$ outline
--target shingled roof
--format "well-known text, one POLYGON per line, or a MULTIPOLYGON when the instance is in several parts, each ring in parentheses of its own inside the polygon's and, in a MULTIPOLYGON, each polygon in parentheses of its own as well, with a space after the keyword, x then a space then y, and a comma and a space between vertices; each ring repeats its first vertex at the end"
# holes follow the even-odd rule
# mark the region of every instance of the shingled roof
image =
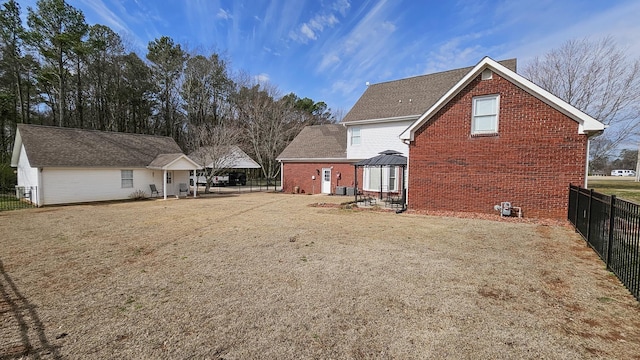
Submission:
MULTIPOLYGON (((31 167, 113 167, 136 168, 149 166, 160 154, 182 154, 182 150, 171 137, 89 130, 35 125, 19 124, 16 147, 23 143, 31 167)), ((17 159, 20 149, 16 148, 12 160, 12 165, 17 165, 17 159)))
POLYGON ((338 124, 328 124, 326 125, 320 125, 308 126, 303 129, 276 159, 278 160, 309 159, 346 159, 347 137, 346 127, 338 124))
MULTIPOLYGON (((361 97, 343 119, 344 123, 363 120, 392 118, 413 116, 418 117, 428 109, 470 71, 475 67, 464 68, 392 81, 369 85, 361 97)), ((498 62, 511 70, 516 72, 516 58, 498 62)))

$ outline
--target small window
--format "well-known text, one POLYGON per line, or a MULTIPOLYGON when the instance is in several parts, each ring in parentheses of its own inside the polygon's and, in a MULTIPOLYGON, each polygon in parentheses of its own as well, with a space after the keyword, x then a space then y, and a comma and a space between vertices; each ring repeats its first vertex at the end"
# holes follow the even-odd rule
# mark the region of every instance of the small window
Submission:
POLYGON ((351 131, 351 145, 360 145, 361 143, 361 139, 360 128, 358 127, 353 127, 351 131))
POLYGON ((133 188, 133 170, 121 170, 121 187, 124 188, 133 188))
POLYGON ((492 95, 490 96, 485 96, 473 98, 473 114, 471 128, 472 135, 493 134, 498 134, 498 119, 499 99, 499 95, 492 95))
POLYGON ((172 172, 167 172, 167 184, 171 184, 172 182, 172 172))

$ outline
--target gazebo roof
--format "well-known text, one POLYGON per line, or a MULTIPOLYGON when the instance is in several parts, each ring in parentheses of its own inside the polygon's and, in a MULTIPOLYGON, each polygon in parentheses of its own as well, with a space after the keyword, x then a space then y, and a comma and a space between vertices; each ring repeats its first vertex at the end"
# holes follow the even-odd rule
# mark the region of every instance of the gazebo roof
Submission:
POLYGON ((357 168, 359 166, 366 167, 373 167, 396 166, 407 166, 407 157, 403 156, 400 152, 393 150, 385 150, 387 151, 380 152, 379 155, 368 159, 362 160, 354 164, 357 168))

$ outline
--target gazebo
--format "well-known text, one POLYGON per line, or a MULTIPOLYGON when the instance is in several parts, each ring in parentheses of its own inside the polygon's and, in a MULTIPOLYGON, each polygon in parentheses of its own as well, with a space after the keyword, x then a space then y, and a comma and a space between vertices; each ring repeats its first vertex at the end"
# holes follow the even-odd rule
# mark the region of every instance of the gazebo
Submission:
MULTIPOLYGON (((398 167, 402 169, 401 173, 402 173, 400 184, 401 204, 404 210, 406 206, 406 193, 404 185, 406 177, 407 157, 403 156, 400 152, 393 150, 386 150, 379 153, 379 155, 371 158, 362 160, 354 164, 355 177, 354 175, 355 182, 354 186, 356 190, 355 192, 355 200, 357 203, 359 194, 358 187, 358 168, 376 167, 379 168, 389 168, 398 167)), ((380 171, 380 178, 379 199, 383 199, 382 178, 382 171, 380 171)))

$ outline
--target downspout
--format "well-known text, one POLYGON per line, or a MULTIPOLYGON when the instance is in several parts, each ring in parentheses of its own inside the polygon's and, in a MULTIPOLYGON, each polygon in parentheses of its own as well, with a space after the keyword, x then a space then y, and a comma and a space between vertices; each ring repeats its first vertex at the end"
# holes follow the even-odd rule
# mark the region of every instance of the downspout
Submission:
POLYGON ((590 136, 587 137, 586 156, 585 172, 584 183, 584 188, 587 189, 588 187, 588 181, 589 167, 589 163, 590 143, 590 136))
POLYGON ((354 191, 355 201, 356 205, 358 201, 358 179, 357 170, 358 166, 354 164, 354 191))
POLYGON ((406 193, 405 182, 405 166, 401 166, 402 171, 401 190, 402 208, 396 211, 396 215, 405 212, 407 209, 406 193))

